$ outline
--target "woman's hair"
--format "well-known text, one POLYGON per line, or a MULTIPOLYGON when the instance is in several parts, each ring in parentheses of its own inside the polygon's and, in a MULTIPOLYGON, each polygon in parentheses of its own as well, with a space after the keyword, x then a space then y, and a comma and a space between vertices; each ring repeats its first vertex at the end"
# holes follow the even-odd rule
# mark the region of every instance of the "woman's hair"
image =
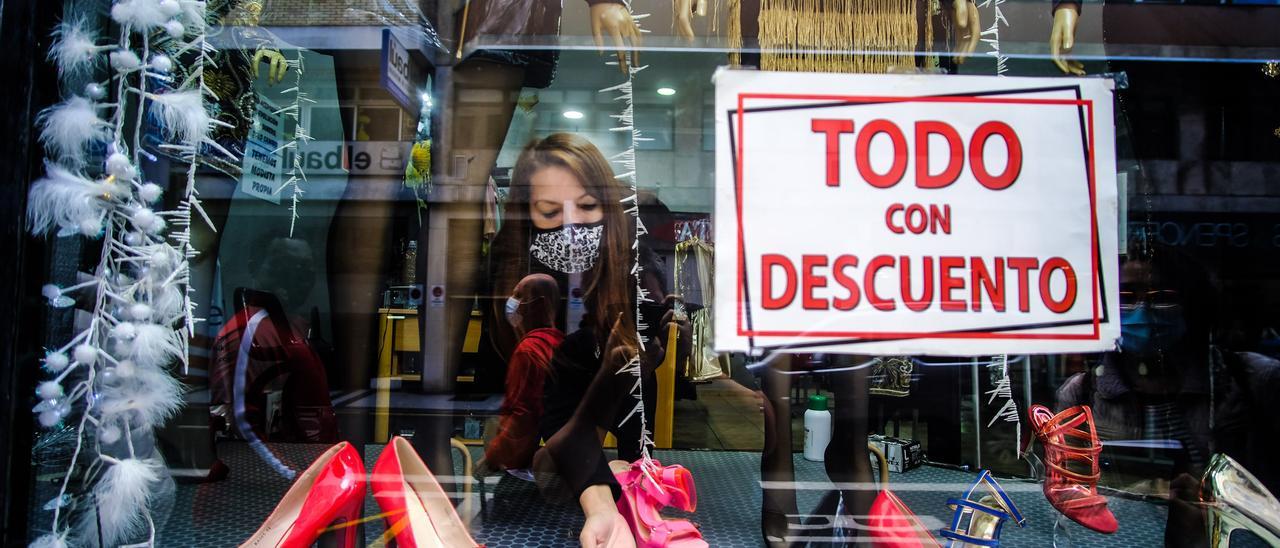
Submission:
MULTIPOLYGON (((599 341, 605 341, 620 312, 625 333, 634 333, 634 282, 629 272, 632 261, 631 247, 634 231, 631 217, 624 209, 622 203, 624 188, 616 179, 608 161, 595 145, 583 138, 570 133, 554 133, 525 146, 514 167, 501 228, 495 240, 492 262, 495 271, 493 291, 497 307, 518 281, 530 272, 529 247, 532 229, 530 215, 531 179, 536 172, 547 167, 559 167, 567 170, 577 178, 586 192, 599 202, 603 212, 604 227, 599 256, 595 264, 585 275, 583 301, 599 341)), ((510 333, 495 333, 495 343, 503 356, 508 356, 514 341, 510 333)), ((575 326, 566 326, 567 332, 575 326)))

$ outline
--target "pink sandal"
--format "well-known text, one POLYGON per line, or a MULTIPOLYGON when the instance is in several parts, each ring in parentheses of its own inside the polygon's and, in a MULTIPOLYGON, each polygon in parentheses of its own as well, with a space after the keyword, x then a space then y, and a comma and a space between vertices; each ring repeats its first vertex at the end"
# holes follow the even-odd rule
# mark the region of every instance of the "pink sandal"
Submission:
POLYGON ((626 472, 614 473, 622 488, 622 496, 618 501, 618 508, 630 526, 638 546, 642 548, 704 548, 708 546, 697 527, 686 519, 666 519, 661 516, 659 509, 668 506, 691 510, 696 506, 696 496, 692 488, 692 479, 687 470, 680 466, 666 467, 657 466, 646 471, 638 460, 626 472))
POLYGON ((674 507, 686 512, 695 512, 697 503, 696 490, 692 476, 688 469, 680 465, 663 466, 660 462, 653 460, 655 478, 661 487, 670 494, 658 496, 660 502, 667 506, 674 507))

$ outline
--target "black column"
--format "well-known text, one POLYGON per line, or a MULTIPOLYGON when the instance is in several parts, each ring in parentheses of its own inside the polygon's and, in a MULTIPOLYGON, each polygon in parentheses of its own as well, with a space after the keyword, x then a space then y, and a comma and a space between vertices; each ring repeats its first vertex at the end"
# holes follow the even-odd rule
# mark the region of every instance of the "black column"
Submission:
POLYGON ((4 82, 0 84, 0 177, 0 301, 0 387, 0 545, 25 545, 29 502, 32 420, 29 408, 37 367, 39 332, 43 311, 38 302, 42 260, 39 252, 25 235, 27 191, 33 178, 38 177, 42 150, 35 139, 34 118, 39 108, 56 99, 56 81, 53 69, 44 59, 53 25, 62 3, 33 0, 0 0, 0 67, 5 67, 4 82))

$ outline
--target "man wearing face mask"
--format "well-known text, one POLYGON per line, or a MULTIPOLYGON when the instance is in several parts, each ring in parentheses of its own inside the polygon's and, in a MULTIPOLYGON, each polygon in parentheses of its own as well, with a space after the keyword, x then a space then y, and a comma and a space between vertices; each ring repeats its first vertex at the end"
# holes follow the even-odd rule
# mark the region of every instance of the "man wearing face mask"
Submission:
POLYGON ((1073 376, 1058 390, 1059 406, 1086 404, 1092 405, 1099 436, 1105 440, 1158 440, 1180 448, 1175 456, 1175 467, 1182 471, 1198 470, 1209 459, 1210 433, 1208 426, 1209 367, 1206 362, 1209 349, 1208 312, 1200 299, 1209 289, 1195 280, 1194 267, 1183 264, 1173 250, 1129 259, 1122 265, 1120 286, 1122 336, 1118 351, 1107 354, 1090 371, 1073 376))
POLYGON ((1120 301, 1122 336, 1118 351, 1105 354, 1090 370, 1073 375, 1057 390, 1058 409, 1081 404, 1091 405, 1099 438, 1104 442, 1104 459, 1111 464, 1104 472, 1103 482, 1122 489, 1156 495, 1170 494, 1172 507, 1166 533, 1165 546, 1195 546, 1202 526, 1188 516, 1179 485, 1198 478, 1214 448, 1211 421, 1210 321, 1212 288, 1206 271, 1176 250, 1161 247, 1142 253, 1134 253, 1121 265, 1120 301), (1151 465, 1172 461, 1166 478, 1152 482, 1151 465), (1141 478, 1138 484, 1129 484, 1127 478, 1141 478))
POLYGON ((476 467, 480 475, 503 469, 513 470, 529 468, 539 443, 538 422, 542 414, 542 395, 544 383, 554 351, 564 339, 564 333, 555 327, 556 311, 559 307, 559 289, 555 279, 545 274, 532 274, 522 278, 506 301, 505 314, 519 341, 509 361, 505 384, 506 390, 497 434, 487 445, 483 461, 476 467))

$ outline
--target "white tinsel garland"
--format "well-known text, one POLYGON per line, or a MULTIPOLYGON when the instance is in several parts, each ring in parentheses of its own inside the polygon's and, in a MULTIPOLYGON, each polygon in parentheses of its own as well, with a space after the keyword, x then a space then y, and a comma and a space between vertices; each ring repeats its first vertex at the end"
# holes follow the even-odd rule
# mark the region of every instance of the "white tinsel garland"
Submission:
POLYGON ((119 28, 114 42, 99 43, 99 34, 83 19, 71 18, 57 25, 49 55, 63 76, 94 76, 92 70, 109 65, 109 82, 93 83, 40 115, 40 139, 50 154, 45 176, 34 182, 29 192, 28 217, 31 232, 43 235, 56 228, 59 236, 81 235, 101 239, 101 252, 89 281, 65 287, 48 284, 41 291, 52 307, 71 307, 75 294, 92 303, 87 327, 47 353, 42 366, 50 377, 38 384, 33 412, 40 426, 53 429, 66 422, 74 426, 75 445, 56 498, 44 507, 52 509, 49 532, 33 541, 32 547, 53 548, 75 544, 118 545, 146 535, 145 545, 154 545, 156 532, 149 507, 163 477, 163 464, 151 456, 135 453, 133 432, 147 434, 180 409, 183 387, 169 370, 176 363, 186 364, 188 339, 194 322, 189 283, 189 262, 196 253, 190 246, 190 222, 193 211, 205 217, 195 191, 195 165, 202 146, 225 152, 208 138, 213 120, 204 105, 211 94, 203 79, 203 66, 210 61, 204 22, 205 3, 197 0, 117 0, 109 13, 119 28), (164 189, 144 178, 142 140, 145 119, 151 119, 171 142, 161 146, 189 160, 185 197, 173 212, 154 209, 164 189), (169 75, 177 60, 151 50, 155 40, 174 40, 183 45, 177 51, 195 52, 190 80, 175 83, 169 75), (83 480, 84 492, 69 492, 74 477, 83 480), (105 158, 95 163, 89 152, 106 150, 105 158), (182 228, 170 238, 164 234, 171 224, 182 228))
POLYGON ((302 158, 301 147, 314 139, 302 122, 301 114, 304 103, 314 104, 316 101, 310 98, 308 94, 302 90, 302 82, 304 71, 303 53, 299 51, 296 60, 286 61, 288 67, 294 71, 295 79, 293 87, 286 89, 281 93, 291 93, 294 99, 292 104, 277 110, 273 114, 282 115, 294 121, 293 139, 279 147, 273 154, 279 154, 285 150, 292 150, 292 162, 289 168, 288 178, 277 192, 282 192, 287 188, 291 189, 290 210, 291 214, 289 234, 292 238, 299 215, 299 205, 305 191, 302 185, 307 179, 302 158))
MULTIPOLYGON (((618 425, 624 424, 635 415, 640 422, 640 440, 641 460, 646 467, 652 464, 650 449, 654 444, 646 417, 643 391, 641 359, 648 338, 641 333, 647 326, 641 310, 641 304, 654 302, 644 288, 641 279, 643 268, 640 261, 640 239, 648 233, 640 217, 636 168, 636 144, 649 139, 643 137, 634 120, 634 103, 633 86, 636 75, 648 67, 626 64, 626 80, 619 84, 599 90, 600 94, 618 92, 614 100, 624 104, 621 113, 610 115, 619 123, 610 131, 627 133, 627 149, 610 159, 622 169, 614 178, 627 184, 630 194, 622 199, 627 214, 631 215, 635 223, 635 233, 632 245, 633 255, 633 265, 630 272, 636 287, 635 323, 640 352, 617 373, 636 377, 630 392, 636 403, 618 425)), ((648 15, 636 15, 630 2, 626 0, 625 5, 639 29, 639 21, 648 15)), ((605 62, 609 66, 618 66, 618 60, 605 62)))
POLYGON ((996 61, 996 76, 1003 76, 1007 71, 1008 56, 1002 53, 1000 41, 1000 26, 1010 26, 1001 7, 1007 0, 984 0, 978 7, 986 9, 989 5, 993 11, 993 20, 991 26, 981 32, 981 41, 987 44, 991 49, 985 54, 991 57, 996 61))

